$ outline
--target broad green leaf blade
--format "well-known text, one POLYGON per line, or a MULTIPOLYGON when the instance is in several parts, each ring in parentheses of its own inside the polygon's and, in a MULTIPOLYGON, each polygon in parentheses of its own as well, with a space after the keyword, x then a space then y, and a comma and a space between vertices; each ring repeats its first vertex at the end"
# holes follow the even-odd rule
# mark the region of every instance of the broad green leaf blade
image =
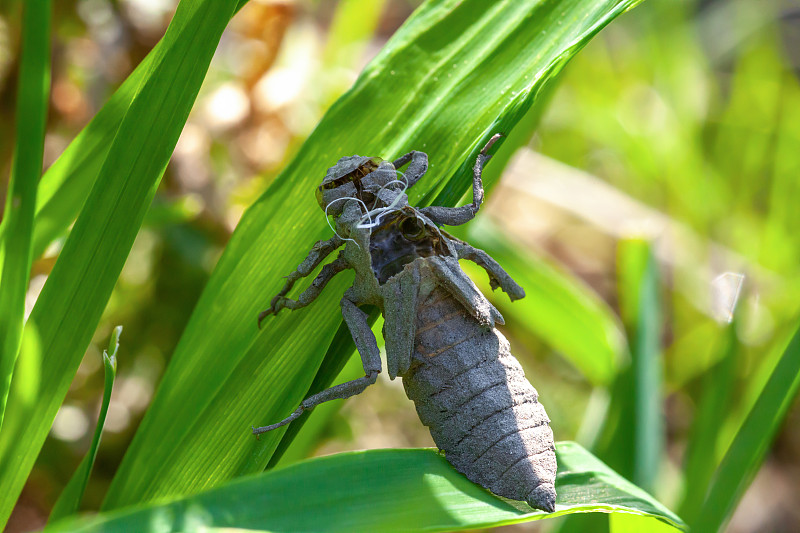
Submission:
POLYGON ((605 515, 596 513, 575 513, 567 516, 554 524, 553 533, 583 533, 587 532, 596 533, 610 533, 609 523, 611 518, 616 514, 605 515))
MULTIPOLYGON (((510 96, 502 112, 477 142, 472 145, 469 157, 462 161, 460 167, 445 181, 425 193, 421 204, 451 205, 457 202, 470 187, 472 176, 472 166, 478 153, 488 139, 497 132, 507 134, 515 124, 531 113, 532 103, 540 98, 547 98, 556 77, 572 57, 593 37, 615 17, 637 5, 643 0, 632 0, 619 2, 603 16, 593 20, 589 12, 600 6, 587 4, 582 12, 580 6, 572 2, 552 6, 551 21, 556 27, 543 31, 541 35, 560 34, 558 40, 564 47, 560 50, 540 41, 534 35, 529 49, 524 49, 522 53, 538 53, 550 61, 541 61, 541 68, 531 79, 531 83, 523 83, 522 89, 514 90, 514 83, 506 83, 506 79, 493 77, 492 69, 495 63, 511 64, 526 61, 514 56, 514 46, 507 46, 495 50, 483 66, 487 75, 499 82, 497 88, 510 96), (583 27, 584 33, 577 36, 568 29, 574 23, 583 27), (567 32, 561 33, 558 27, 565 28, 567 32), (545 47, 544 54, 539 50, 539 46, 545 47), (567 44, 572 35, 575 39, 567 44)), ((493 178, 499 175, 489 171, 484 186, 491 190, 493 178)), ((508 81, 514 80, 518 76, 512 76, 508 81)), ((524 81, 530 80, 526 74, 524 81)), ((501 151, 502 147, 493 150, 501 151)))
POLYGON ((610 533, 640 533, 644 532, 651 533, 674 533, 676 528, 664 522, 648 516, 618 513, 614 513, 609 516, 609 525, 610 533))
POLYGON ((740 428, 717 470, 710 486, 708 495, 696 521, 691 524, 694 531, 720 531, 731 515, 736 505, 761 466, 763 460, 800 389, 800 328, 795 333, 774 369, 751 411, 740 428))
MULTIPOLYGON (((335 416, 344 405, 344 402, 331 401, 317 406, 309 413, 306 421, 302 417, 297 421, 301 423, 296 435, 292 434, 295 424, 290 425, 269 463, 266 469, 282 467, 312 457, 315 451, 321 444, 321 437, 326 430, 339 431, 332 426, 339 421, 347 423, 344 418, 335 416)), ((349 344, 351 356, 344 361, 344 366, 337 376, 332 379, 327 379, 329 384, 336 384, 357 379, 364 375, 363 364, 350 339, 349 344)), ((325 356, 326 358, 314 381, 320 380, 324 375, 324 370, 329 360, 335 360, 335 354, 332 348, 337 345, 335 339, 325 356)), ((384 322, 382 317, 372 322, 372 312, 369 321, 381 349, 382 341, 380 336, 384 322)), ((344 332, 350 337, 349 331, 345 327, 344 332)), ((378 311, 374 310, 375 316, 380 317, 378 311)))
POLYGON ((631 350, 631 366, 620 373, 612 388, 612 407, 606 424, 604 436, 598 446, 598 455, 623 475, 632 479, 640 486, 651 491, 661 462, 664 445, 664 424, 662 410, 661 316, 657 267, 648 240, 634 238, 620 241, 618 253, 618 277, 621 313, 629 335, 631 350))
MULTIPOLYGON (((34 258, 39 257, 52 242, 66 232, 79 213, 95 182, 127 110, 142 84, 147 83, 153 71, 152 66, 153 59, 163 53, 163 41, 159 41, 88 124, 43 175, 38 188, 32 244, 34 258)), ((0 246, 9 233, 3 223, 0 227, 0 246)), ((248 0, 239 0, 236 12, 246 4, 248 0)))
POLYGON ((234 481, 214 489, 167 503, 142 505, 100 515, 83 524, 72 522, 57 524, 46 531, 99 532, 156 532, 237 528, 255 531, 370 531, 376 533, 398 531, 454 531, 492 527, 585 512, 621 512, 654 518, 677 528, 685 527, 680 519, 657 501, 618 475, 577 444, 563 441, 557 445, 559 468, 556 484, 559 495, 555 513, 534 511, 524 503, 501 499, 472 483, 452 468, 441 455, 431 449, 391 449, 344 453, 305 461, 288 467, 234 481))
MULTIPOLYGON (((346 416, 337 416, 345 405, 343 401, 334 401, 324 403, 314 408, 295 435, 290 435, 294 427, 290 426, 268 464, 267 469, 278 468, 307 459, 314 456, 319 448, 324 445, 329 434, 335 434, 339 437, 347 439, 350 428, 342 428, 338 424, 348 425, 348 420, 346 416), (291 441, 286 440, 291 436, 291 441)), ((363 367, 360 358, 357 354, 347 360, 345 365, 340 374, 332 380, 330 384, 337 384, 359 378, 364 375, 363 367)))
MULTIPOLYGON (((385 0, 343 0, 338 3, 332 20, 323 54, 323 61, 329 70, 343 70, 356 68, 355 62, 363 55, 363 49, 367 46, 377 27, 385 5, 385 0)), ((352 361, 355 347, 349 330, 342 321, 305 397, 312 395, 330 386, 348 362, 352 361)), ((304 445, 297 449, 288 450, 301 430, 310 419, 320 420, 320 413, 330 414, 338 410, 340 402, 335 402, 329 405, 320 406, 314 413, 305 413, 288 427, 266 468, 274 468, 289 450, 289 462, 295 462, 306 457, 305 452, 310 451, 314 438, 322 429, 324 422, 315 422, 311 431, 304 432, 304 445)), ((379 315, 377 308, 369 311, 369 323, 372 327, 379 315)), ((337 96, 347 90, 347 85, 338 89, 331 89, 337 96)), ((354 375, 349 379, 354 379, 361 376, 354 375)))
POLYGON ((104 367, 104 393, 98 420, 90 447, 87 453, 55 503, 48 520, 53 522, 77 512, 85 492, 96 456, 100 441, 115 379, 117 362, 116 358, 119 346, 119 338, 122 331, 122 326, 116 326, 113 331, 109 346, 112 351, 110 355, 105 349, 102 354, 104 367))
MULTIPOLYGON (((320 367, 309 389, 304 396, 306 398, 323 390, 329 386, 337 376, 341 374, 348 361, 357 359, 360 370, 348 379, 355 379, 364 375, 363 367, 357 354, 353 358, 354 350, 354 345, 351 334, 345 323, 342 321, 331 343, 320 367)), ((307 411, 288 427, 279 444, 272 456, 267 468, 276 466, 313 413, 307 411)), ((380 314, 377 308, 369 310, 368 322, 375 332, 374 325, 380 314)), ((316 407, 315 411, 336 406, 333 402, 316 407)))
POLYGON ((50 89, 50 43, 51 5, 49 0, 32 0, 23 6, 22 46, 17 96, 16 123, 16 142, 7 198, 2 225, 9 233, 9 238, 0 243, 0 429, 2 427, 9 389, 16 360, 20 349, 25 309, 25 296, 29 281, 32 260, 31 245, 37 186, 42 170, 44 135, 50 89))
MULTIPOLYGON (((615 376, 619 365, 629 360, 625 338, 618 321, 606 304, 579 281, 557 270, 543 260, 517 249, 485 218, 479 218, 470 225, 465 237, 467 241, 490 254, 526 291, 526 298, 510 303, 505 295, 500 295, 497 299, 507 323, 518 323, 531 330, 548 345, 560 352, 583 373, 587 380, 597 386, 608 386, 615 376)), ((483 272, 466 262, 465 267, 484 293, 488 294, 491 290, 483 272)))
POLYGON ((0 436, 0 521, 5 523, 40 449, 100 318, 196 96, 224 27, 236 5, 236 1, 205 0, 198 2, 181 2, 165 35, 161 52, 153 60, 151 74, 140 88, 122 122, 95 184, 25 326, 24 336, 35 336, 40 353, 20 352, 25 365, 37 364, 40 371, 34 378, 39 392, 32 400, 22 392, 32 384, 19 379, 13 379, 3 429, 0 436))
MULTIPOLYGON (((432 0, 423 4, 404 24, 360 76, 353 88, 330 109, 296 156, 259 201, 246 211, 199 301, 153 401, 113 481, 105 503, 106 508, 195 492, 241 475, 260 471, 266 466, 284 430, 264 434, 257 442, 248 428, 280 420, 295 409, 307 391, 341 319, 337 304, 348 283, 334 279, 311 307, 270 317, 259 333, 255 319, 317 239, 331 237, 313 192, 328 168, 344 155, 360 154, 394 158, 415 148, 429 153, 429 173, 411 190, 412 202, 424 196, 463 164, 472 167, 476 147, 492 132, 511 129, 545 82, 599 29, 635 2, 611 0, 549 2, 540 0, 509 0, 487 3, 481 0, 432 0)), ((468 189, 465 181, 458 196, 468 189)))

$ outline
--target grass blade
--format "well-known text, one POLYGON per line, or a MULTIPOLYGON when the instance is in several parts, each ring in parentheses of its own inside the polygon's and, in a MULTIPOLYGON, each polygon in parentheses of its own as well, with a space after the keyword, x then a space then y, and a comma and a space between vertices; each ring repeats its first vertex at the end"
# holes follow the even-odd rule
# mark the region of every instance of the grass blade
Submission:
POLYGON ((2 225, 9 233, 9 238, 0 243, 0 345, 0 428, 2 428, 10 384, 21 343, 25 306, 25 296, 29 282, 32 258, 31 245, 37 186, 42 170, 44 135, 50 89, 50 41, 51 9, 50 0, 32 0, 23 5, 23 20, 22 43, 17 99, 16 126, 16 143, 9 187, 2 225))
POLYGON ((237 528, 259 531, 369 531, 373 532, 410 531, 455 531, 490 527, 556 517, 573 513, 618 511, 652 517, 679 529, 684 527, 680 519, 651 497, 615 473, 576 443, 562 442, 557 445, 559 471, 556 482, 559 493, 556 513, 533 511, 524 504, 499 498, 471 483, 448 464, 444 458, 432 449, 375 450, 345 453, 309 460, 284 468, 234 481, 214 489, 167 503, 144 505, 100 515, 83 524, 74 522, 59 524, 47 531, 95 532, 156 531, 237 528))
MULTIPOLYGON (((625 338, 619 323, 614 314, 600 298, 577 280, 553 267, 540 258, 534 257, 513 247, 487 219, 483 218, 472 223, 467 231, 466 240, 489 253, 526 291, 526 298, 509 304, 506 296, 500 295, 497 303, 508 323, 519 323, 530 329, 547 344, 564 355, 593 385, 606 386, 612 381, 620 364, 629 360, 625 338)), ((483 274, 466 262, 465 266, 484 293, 490 294, 491 290, 483 274)))
POLYGON ((122 326, 116 326, 113 331, 109 346, 112 351, 110 355, 106 350, 103 351, 104 377, 104 390, 102 403, 97 423, 90 448, 54 505, 49 518, 49 522, 53 522, 77 512, 84 494, 93 467, 100 441, 111 397, 112 390, 115 378, 117 362, 116 358, 119 346, 119 338, 122 331, 122 326))
POLYGON ((659 469, 664 446, 664 422, 661 410, 662 400, 662 376, 660 351, 661 339, 661 317, 657 267, 648 241, 641 239, 628 239, 620 242, 618 256, 618 268, 621 312, 629 336, 632 355, 631 366, 619 375, 612 388, 612 408, 606 424, 604 436, 598 446, 598 455, 623 475, 631 479, 639 486, 651 490, 659 469), (624 427, 633 424, 633 432, 624 427))
POLYGON ((731 515, 736 505, 758 471, 769 448, 800 388, 800 328, 795 333, 774 369, 756 402, 735 437, 716 472, 701 512, 692 527, 696 531, 720 531, 731 515))
POLYGON ((29 360, 22 364, 38 366, 39 372, 34 378, 38 393, 31 399, 21 392, 32 385, 17 378, 12 381, 4 429, 0 436, 0 514, 0 523, 5 523, 41 447, 104 309, 199 89, 222 32, 236 5, 235 1, 203 0, 199 2, 181 2, 165 35, 161 52, 154 58, 147 81, 140 88, 122 122, 93 188, 38 299, 24 331, 24 336, 32 335, 40 351, 36 353, 21 351, 20 358, 29 360))
POLYGON ((719 455, 713 452, 718 449, 718 442, 724 420, 720 414, 727 412, 735 383, 735 372, 739 358, 739 344, 736 323, 727 325, 723 340, 723 355, 715 365, 709 369, 702 381, 702 393, 691 429, 685 460, 686 490, 680 510, 681 516, 689 523, 693 523, 701 510, 713 475, 718 465, 719 455))
MULTIPOLYGON (((163 53, 163 41, 159 41, 87 125, 43 175, 38 187, 32 243, 33 257, 38 258, 52 242, 63 234, 78 215, 97 178, 124 116, 139 88, 151 78, 154 58, 163 53)), ((0 250, 8 233, 3 223, 0 227, 0 250)), ((244 6, 248 0, 239 0, 236 12, 244 6)))
POLYGON ((296 267, 314 241, 330 234, 312 193, 327 168, 343 155, 357 153, 393 158, 412 149, 426 150, 430 157, 429 175, 412 190, 412 203, 438 187, 436 176, 451 176, 461 183, 456 200, 467 188, 471 170, 458 170, 464 161, 470 168, 482 141, 497 130, 509 132, 543 85, 597 31, 635 2, 610 0, 551 2, 533 0, 486 3, 480 0, 434 0, 422 4, 360 76, 353 88, 332 107, 292 161, 260 200, 246 211, 209 281, 172 358, 155 397, 111 485, 104 507, 113 508, 162 497, 185 495, 264 468, 283 434, 280 429, 255 441, 248 428, 284 418, 302 400, 341 321, 337 304, 346 286, 345 280, 333 280, 311 308, 270 318, 259 332, 255 319, 282 282, 281 278, 296 267))
MULTIPOLYGON (((343 0, 337 4, 336 11, 332 19, 327 41, 323 53, 323 63, 328 66, 332 64, 352 67, 355 58, 359 57, 364 48, 374 33, 380 21, 380 17, 385 7, 386 0, 343 0)), ((342 90, 348 88, 343 86, 342 90)))

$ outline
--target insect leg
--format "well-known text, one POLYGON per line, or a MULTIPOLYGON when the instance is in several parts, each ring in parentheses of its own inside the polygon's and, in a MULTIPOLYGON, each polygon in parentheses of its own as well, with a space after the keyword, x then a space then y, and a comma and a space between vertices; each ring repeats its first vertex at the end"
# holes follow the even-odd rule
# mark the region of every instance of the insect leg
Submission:
POLYGON ((493 156, 488 154, 488 151, 494 143, 502 137, 502 134, 497 133, 486 144, 478 155, 473 170, 473 200, 471 204, 454 208, 438 206, 431 206, 420 209, 420 211, 435 223, 453 226, 463 224, 475 217, 483 201, 484 194, 481 176, 484 164, 493 156))
POLYGON ((327 256, 345 242, 337 235, 326 241, 319 241, 313 246, 308 255, 293 272, 286 277, 286 281, 282 289, 271 301, 270 308, 260 313, 258 321, 260 327, 261 321, 270 314, 276 314, 283 306, 279 304, 280 301, 285 300, 285 296, 292 288, 295 282, 301 278, 309 275, 327 256))
POLYGON ((346 292, 341 301, 342 314, 346 324, 352 335, 354 343, 362 361, 362 365, 366 375, 363 379, 367 378, 371 379, 372 384, 377 377, 377 374, 381 372, 381 366, 380 353, 376 339, 368 323, 368 315, 358 307, 349 297, 346 292))
MULTIPOLYGON (((324 287, 335 275, 349 267, 349 263, 340 255, 334 261, 325 265, 309 287, 301 294, 296 301, 285 297, 283 289, 278 295, 274 297, 269 308, 259 314, 258 323, 260 328, 262 320, 271 314, 277 314, 282 308, 295 309, 305 307, 318 297, 324 287)), ((294 282, 290 274, 290 281, 287 281, 287 285, 291 286, 294 282)))
POLYGON ((399 375, 404 375, 410 367, 415 345, 417 302, 420 286, 420 274, 418 268, 407 268, 386 282, 382 289, 384 308, 384 319, 383 334, 385 341, 388 374, 392 380, 399 375))
POLYGON ((525 292, 491 256, 484 251, 476 248, 465 242, 454 240, 453 244, 460 259, 466 259, 475 263, 484 269, 489 276, 490 282, 492 289, 500 288, 507 293, 512 301, 525 297, 525 292))
POLYGON ((287 424, 297 418, 305 411, 325 402, 336 399, 345 399, 363 392, 369 385, 374 384, 381 369, 380 354, 375 337, 371 330, 367 320, 367 314, 360 310, 346 295, 341 302, 342 312, 345 322, 350 330, 358 352, 361 356, 363 366, 366 376, 346 382, 324 390, 305 399, 297 409, 288 417, 278 423, 253 429, 255 435, 267 432, 287 424))
POLYGON ((436 278, 439 285, 448 291, 454 299, 464 306, 482 326, 493 327, 497 324, 504 324, 503 318, 499 311, 492 305, 460 268, 456 259, 449 257, 434 257, 426 258, 427 262, 436 278))
POLYGON ((398 169, 410 161, 409 167, 404 174, 408 189, 415 184, 426 172, 428 168, 428 157, 426 153, 418 151, 412 151, 393 161, 393 166, 398 169))

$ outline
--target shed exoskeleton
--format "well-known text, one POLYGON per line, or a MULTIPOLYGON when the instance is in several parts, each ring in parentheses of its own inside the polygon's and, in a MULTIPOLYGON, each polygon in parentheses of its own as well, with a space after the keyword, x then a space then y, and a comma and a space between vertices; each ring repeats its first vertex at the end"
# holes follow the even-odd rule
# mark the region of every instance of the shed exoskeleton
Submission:
POLYGON ((420 418, 449 462, 468 478, 500 496, 525 501, 533 507, 552 512, 555 507, 556 456, 552 431, 535 389, 528 382, 518 361, 511 355, 507 339, 493 326, 504 323, 503 318, 459 267, 458 259, 471 260, 487 271, 493 289, 500 288, 513 300, 523 298, 525 292, 488 254, 446 233, 438 226, 463 224, 476 216, 483 199, 481 175, 490 148, 501 136, 497 134, 481 149, 473 169, 473 203, 455 208, 433 206, 418 209, 409 205, 405 191, 426 174, 427 154, 415 150, 392 162, 360 156, 343 157, 330 169, 316 192, 321 208, 336 219, 336 236, 316 243, 305 260, 289 275, 283 288, 272 300, 269 308, 259 315, 259 326, 265 317, 284 308, 295 309, 311 304, 332 277, 347 268, 355 270, 355 281, 341 300, 342 313, 361 357, 365 376, 330 388, 309 397, 287 418, 275 424, 252 429, 255 435, 283 426, 322 402, 356 395, 375 382, 382 369, 378 346, 361 305, 376 305, 385 317, 383 332, 390 379, 401 376, 407 396, 414 402, 420 418), (286 297, 296 281, 312 272, 327 256, 345 244, 335 260, 325 265, 311 285, 295 301, 286 297), (402 182, 396 169, 408 164, 402 182))

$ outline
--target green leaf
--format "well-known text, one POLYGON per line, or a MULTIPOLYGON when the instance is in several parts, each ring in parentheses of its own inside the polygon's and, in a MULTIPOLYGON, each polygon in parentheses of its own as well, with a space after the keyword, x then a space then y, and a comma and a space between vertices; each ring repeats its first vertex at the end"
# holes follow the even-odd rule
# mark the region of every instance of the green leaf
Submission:
POLYGON ((5 523, 31 469, 93 334, 182 129, 226 23, 237 4, 234 0, 182 1, 145 78, 122 121, 92 190, 39 297, 25 328, 23 337, 31 336, 32 340, 22 345, 39 347, 37 352, 21 351, 18 367, 37 368, 38 372, 26 379, 16 377, 12 382, 3 430, 0 435, 0 524, 5 523), (30 387, 35 387, 35 395, 29 396, 30 387))
POLYGON ((674 527, 664 522, 648 516, 618 513, 614 513, 609 516, 610 533, 640 533, 645 531, 649 533, 674 533, 675 529, 674 527))
MULTIPOLYGON (((355 69, 358 60, 363 54, 380 21, 380 16, 385 6, 385 0, 342 0, 337 4, 323 54, 323 60, 327 70, 335 72, 355 69)), ((325 424, 321 417, 338 411, 342 402, 333 402, 302 415, 288 427, 267 466, 271 468, 279 464, 286 464, 305 458, 325 424), (298 446, 294 439, 301 434, 303 442, 298 446), (307 426, 308 420, 314 420, 313 429, 307 426), (289 458, 284 456, 288 452, 289 458)), ((353 367, 355 350, 350 331, 342 321, 335 335, 309 389, 303 397, 308 397, 328 387, 347 365, 353 367)), ((369 311, 368 323, 373 326, 379 315, 377 308, 369 311)), ((347 85, 338 90, 331 88, 331 92, 337 96, 346 90, 347 85)), ((350 379, 355 379, 361 375, 353 375, 350 379)), ((356 372, 364 375, 362 369, 356 372)))
POLYGON ((800 389, 800 328, 795 333, 774 369, 756 402, 735 437, 714 476, 706 499, 696 521, 692 525, 692 529, 698 531, 714 531, 721 530, 760 467, 764 458, 800 389))
MULTIPOLYGON (((337 415, 345 405, 345 401, 331 401, 319 405, 289 426, 278 447, 269 462, 267 469, 283 467, 314 456, 316 451, 325 444, 326 438, 333 434, 342 439, 342 431, 346 436, 351 429, 347 424, 346 416, 337 415), (340 427, 336 423, 342 423, 345 427, 340 427)), ((346 360, 346 364, 340 373, 329 383, 336 384, 362 377, 364 372, 360 357, 356 355, 346 360)))
POLYGON ((618 475, 577 444, 565 441, 557 446, 559 469, 556 485, 559 494, 555 513, 536 512, 523 503, 499 498, 469 481, 453 469, 442 456, 432 449, 376 450, 344 453, 310 460, 255 476, 250 476, 204 492, 167 503, 154 503, 102 514, 83 523, 71 521, 56 525, 46 531, 97 532, 135 531, 151 532, 238 528, 256 531, 363 531, 380 532, 403 531, 452 531, 492 527, 585 512, 622 512, 651 517, 678 528, 685 527, 680 519, 657 501, 618 475))
MULTIPOLYGON (((51 243, 65 233, 80 211, 98 176, 122 121, 134 97, 143 83, 148 83, 153 72, 153 60, 164 53, 162 39, 147 55, 87 125, 43 175, 38 187, 32 243, 33 257, 38 258, 51 243)), ((3 223, 0 227, 0 246, 4 242, 9 232, 3 223)), ((239 0, 236 11, 242 8, 249 0, 239 0)))
POLYGON ((702 380, 701 395, 691 429, 685 457, 685 483, 686 489, 681 508, 681 516, 689 523, 693 523, 702 508, 713 474, 716 469, 721 454, 715 453, 725 418, 720 413, 725 413, 734 392, 735 372, 741 351, 737 335, 738 320, 726 327, 721 350, 723 355, 715 365, 711 367, 702 380))
MULTIPOLYGON (((593 385, 606 386, 613 380, 620 365, 629 360, 625 338, 616 316, 600 298, 578 280, 558 270, 543 260, 512 246, 486 218, 478 218, 470 225, 465 237, 467 241, 490 254, 526 291, 526 297, 511 304, 503 294, 497 299, 507 323, 523 324, 554 349, 562 353, 593 385)), ((484 274, 466 261, 463 266, 487 295, 491 290, 484 274)))
POLYGON ((109 345, 112 351, 110 355, 105 349, 102 354, 104 366, 104 390, 102 403, 97 423, 90 448, 54 505, 49 518, 49 522, 53 522, 77 512, 84 494, 93 467, 100 441, 115 379, 117 362, 116 358, 119 346, 119 338, 122 331, 122 326, 116 326, 113 331, 109 345))
POLYGON ((285 429, 265 434, 256 442, 249 427, 275 422, 293 411, 306 394, 342 318, 337 305, 347 285, 346 280, 334 279, 310 308, 269 318, 259 332, 255 319, 317 239, 331 237, 313 192, 328 168, 342 156, 356 153, 394 158, 415 148, 430 154, 429 173, 411 190, 412 204, 451 180, 461 196, 471 184, 471 168, 478 150, 497 131, 508 132, 532 104, 538 91, 594 34, 635 2, 610 0, 549 2, 540 0, 509 0, 487 3, 481 0, 432 0, 423 4, 403 25, 359 77, 353 88, 333 105, 291 163, 255 204, 246 211, 209 281, 175 351, 155 397, 111 485, 104 507, 111 508, 169 496, 186 495, 265 468, 285 429))
POLYGON ((340 65, 347 68, 352 68, 355 58, 359 57, 363 49, 374 34, 387 0, 341 0, 337 5, 335 14, 332 19, 327 41, 322 57, 324 63, 329 69, 331 65, 340 65))
POLYGON ((16 116, 16 145, 2 225, 9 234, 9 238, 0 242, 0 342, 0 428, 2 427, 7 400, 15 363, 20 349, 25 307, 25 296, 29 282, 32 258, 31 243, 37 184, 42 172, 44 133, 50 88, 50 41, 51 7, 49 0, 32 0, 23 5, 23 25, 16 116))
POLYGON ((618 270, 621 313, 627 329, 631 348, 631 365, 619 374, 612 387, 612 406, 606 424, 604 437, 598 445, 598 455, 621 473, 645 489, 652 489, 661 464, 665 436, 662 406, 661 316, 658 272, 649 241, 633 238, 620 241, 618 253, 618 270))
MULTIPOLYGON (((304 396, 304 399, 327 388, 351 360, 358 360, 358 375, 350 377, 351 380, 364 375, 359 356, 354 357, 354 346, 351 334, 346 324, 342 321, 318 371, 309 389, 304 396)), ((269 462, 268 468, 276 466, 299 433, 311 416, 317 417, 321 408, 325 410, 340 407, 335 403, 331 402, 317 407, 314 411, 304 413, 294 422, 289 426, 269 462)), ((372 308, 367 319, 370 326, 375 330, 374 325, 380 314, 378 308, 372 308)), ((295 454, 300 452, 292 450, 295 454)))

